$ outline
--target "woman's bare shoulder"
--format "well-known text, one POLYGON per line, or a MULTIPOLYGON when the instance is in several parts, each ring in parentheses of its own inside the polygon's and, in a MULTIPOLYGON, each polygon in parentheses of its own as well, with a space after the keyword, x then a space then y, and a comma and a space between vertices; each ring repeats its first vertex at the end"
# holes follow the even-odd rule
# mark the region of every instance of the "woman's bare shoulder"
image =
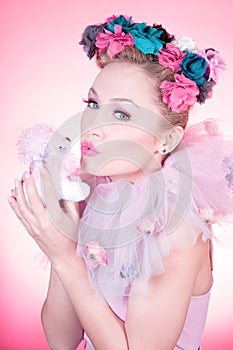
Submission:
MULTIPOLYGON (((212 244, 211 239, 203 240, 204 235, 200 227, 187 216, 171 235, 171 241, 174 248, 169 256, 164 261, 165 269, 172 270, 174 269, 174 267, 182 273, 183 266, 187 266, 189 270, 188 278, 193 279, 193 286, 192 295, 201 295, 206 293, 211 285, 212 279, 212 244), (190 230, 191 226, 195 233, 194 235, 190 230)), ((212 232, 212 227, 210 224, 206 224, 207 228, 212 232)))

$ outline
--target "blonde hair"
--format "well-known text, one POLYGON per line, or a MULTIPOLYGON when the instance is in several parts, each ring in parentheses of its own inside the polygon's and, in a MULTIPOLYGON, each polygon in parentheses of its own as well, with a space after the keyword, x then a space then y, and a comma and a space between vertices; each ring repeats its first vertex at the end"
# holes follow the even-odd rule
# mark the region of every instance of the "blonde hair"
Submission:
POLYGON ((154 90, 154 95, 152 92, 152 102, 156 104, 160 111, 162 116, 163 116, 174 126, 180 126, 185 129, 186 125, 187 125, 190 107, 186 110, 178 113, 171 110, 162 100, 162 96, 160 86, 164 80, 175 81, 174 76, 172 69, 163 66, 159 64, 158 58, 154 55, 150 54, 144 54, 134 46, 125 46, 123 50, 112 58, 108 54, 106 50, 103 54, 97 53, 96 58, 96 63, 98 67, 102 69, 108 64, 114 62, 120 62, 124 63, 133 64, 140 68, 147 76, 151 82, 154 90))

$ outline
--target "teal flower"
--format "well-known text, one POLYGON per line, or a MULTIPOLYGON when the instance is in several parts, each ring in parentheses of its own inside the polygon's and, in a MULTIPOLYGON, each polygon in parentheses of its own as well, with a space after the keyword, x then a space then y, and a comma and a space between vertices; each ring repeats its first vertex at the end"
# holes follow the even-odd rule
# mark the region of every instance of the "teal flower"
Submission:
POLYGON ((128 16, 126 16, 120 15, 108 23, 107 28, 107 29, 113 33, 115 32, 114 30, 114 26, 117 24, 122 26, 122 31, 126 33, 128 33, 128 30, 131 25, 131 22, 132 16, 128 18, 128 16))
POLYGON ((133 36, 135 44, 135 45, 139 50, 145 54, 152 54, 157 55, 159 51, 163 48, 164 44, 162 40, 160 38, 163 32, 162 29, 148 26, 144 23, 137 23, 139 24, 134 24, 126 30, 133 36))
POLYGON ((204 58, 193 52, 186 50, 187 54, 184 57, 180 66, 182 71, 185 76, 191 80, 195 81, 197 85, 204 85, 206 82, 205 74, 207 69, 208 63, 205 58, 204 58))

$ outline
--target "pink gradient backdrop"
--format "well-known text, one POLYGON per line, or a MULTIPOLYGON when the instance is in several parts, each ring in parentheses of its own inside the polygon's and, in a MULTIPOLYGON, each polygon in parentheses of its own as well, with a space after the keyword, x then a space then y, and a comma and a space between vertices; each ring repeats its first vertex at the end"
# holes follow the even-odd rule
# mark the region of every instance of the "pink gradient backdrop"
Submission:
MULTIPOLYGON (((140 2, 119 0, 115 2, 103 1, 47 0, 38 1, 20 0, 1 0, 1 54, 0 58, 1 66, 0 84, 1 94, 1 149, 2 157, 0 197, 1 219, 1 275, 0 350, 33 349, 44 350, 48 349, 40 322, 40 310, 45 296, 48 279, 48 269, 44 271, 34 259, 39 250, 14 215, 7 202, 6 197, 10 192, 15 177, 20 178, 25 168, 18 160, 16 142, 22 130, 39 122, 47 122, 56 127, 83 108, 82 97, 86 97, 86 93, 98 71, 93 61, 89 62, 78 43, 82 31, 87 24, 102 22, 106 17, 115 14, 131 14, 136 21, 146 21, 149 25, 155 22, 161 23, 171 32, 178 36, 190 36, 196 40, 198 47, 214 47, 220 51, 228 64, 228 70, 221 79, 221 84, 215 88, 214 97, 203 106, 197 108, 192 118, 198 121, 208 116, 220 117, 226 134, 232 134, 232 79, 233 75, 232 60, 233 51, 230 38, 233 30, 231 1, 209 1, 197 0, 191 4, 184 0, 168 0, 164 2, 144 1, 142 6, 140 2)), ((203 350, 233 350, 233 335, 232 331, 233 315, 233 276, 232 272, 233 262, 233 250, 224 250, 215 246, 214 265, 214 284, 203 342, 203 350)))

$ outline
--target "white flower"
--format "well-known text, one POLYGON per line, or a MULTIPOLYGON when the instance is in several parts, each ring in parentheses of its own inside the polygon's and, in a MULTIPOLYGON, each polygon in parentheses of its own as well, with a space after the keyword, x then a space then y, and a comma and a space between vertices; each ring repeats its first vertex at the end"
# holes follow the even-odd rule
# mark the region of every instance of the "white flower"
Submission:
POLYGON ((192 38, 188 37, 182 37, 178 40, 176 40, 172 41, 172 45, 173 44, 177 47, 182 51, 187 50, 191 51, 195 51, 196 50, 196 46, 195 42, 192 38))

